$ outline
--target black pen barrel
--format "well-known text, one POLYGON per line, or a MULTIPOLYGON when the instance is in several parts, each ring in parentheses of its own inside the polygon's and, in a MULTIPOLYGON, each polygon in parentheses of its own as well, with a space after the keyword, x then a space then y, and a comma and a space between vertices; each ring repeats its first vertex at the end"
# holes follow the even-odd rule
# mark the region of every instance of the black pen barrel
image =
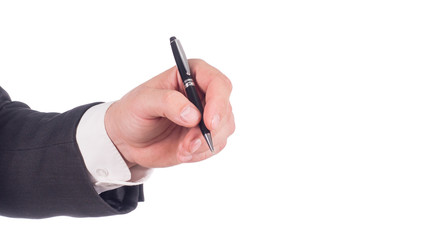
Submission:
POLYGON ((180 58, 179 50, 178 49, 177 44, 176 42, 172 42, 171 45, 172 50, 176 64, 182 80, 184 81, 185 79, 189 77, 186 72, 185 69, 184 62, 183 64, 183 59, 180 58))
POLYGON ((195 83, 191 75, 189 64, 181 45, 179 41, 175 37, 171 37, 170 42, 172 50, 178 70, 180 74, 186 93, 188 99, 197 107, 201 114, 201 119, 199 123, 199 127, 208 145, 211 152, 214 152, 214 148, 211 134, 204 122, 203 114, 204 110, 197 91, 195 83))
POLYGON ((188 99, 197 107, 201 114, 201 120, 199 124, 199 126, 203 134, 208 133, 209 133, 209 131, 204 123, 203 117, 204 109, 201 103, 202 102, 197 99, 199 99, 197 91, 195 86, 189 86, 185 88, 185 89, 187 96, 188 99))

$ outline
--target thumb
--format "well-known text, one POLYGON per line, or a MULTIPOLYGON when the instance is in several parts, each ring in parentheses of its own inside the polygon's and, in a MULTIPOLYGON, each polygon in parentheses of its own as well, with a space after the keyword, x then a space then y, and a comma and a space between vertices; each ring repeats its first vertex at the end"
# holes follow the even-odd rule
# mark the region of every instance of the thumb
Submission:
POLYGON ((188 127, 193 127, 197 125, 200 121, 201 115, 198 109, 180 92, 173 90, 166 89, 146 88, 146 93, 139 95, 143 98, 140 106, 144 109, 143 110, 144 117, 151 118, 164 117, 181 126, 188 127))

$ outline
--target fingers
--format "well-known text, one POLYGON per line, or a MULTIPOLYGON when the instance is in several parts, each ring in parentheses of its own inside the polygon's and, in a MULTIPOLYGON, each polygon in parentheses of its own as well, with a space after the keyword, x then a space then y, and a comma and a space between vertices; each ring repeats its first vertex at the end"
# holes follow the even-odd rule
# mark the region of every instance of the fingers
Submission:
POLYGON ((214 153, 211 153, 205 139, 202 137, 199 127, 192 128, 187 134, 180 145, 178 147, 177 158, 179 162, 195 162, 203 160, 208 158, 215 154, 219 153, 225 146, 228 138, 235 130, 234 114, 230 111, 226 116, 226 120, 225 118, 218 127, 218 129, 211 132, 212 134, 215 151, 214 153))
POLYGON ((177 124, 181 126, 188 127, 193 127, 197 125, 200 121, 201 115, 199 111, 183 94, 179 92, 174 90, 162 89, 148 88, 144 88, 138 95, 141 99, 139 99, 140 104, 141 108, 141 113, 144 118, 152 118, 165 117, 177 124))
POLYGON ((230 80, 223 74, 218 70, 208 64, 202 60, 195 59, 191 59, 189 62, 194 76, 193 76, 196 80, 198 85, 205 94, 205 101, 206 103, 204 113, 204 121, 206 125, 210 130, 214 130, 219 127, 221 121, 230 110, 229 108, 230 106, 229 100, 232 89, 232 85, 230 80))
MULTIPOLYGON (((136 131, 129 131, 131 135, 138 135, 133 138, 137 143, 133 147, 138 150, 135 154, 134 159, 141 159, 140 164, 144 166, 170 166, 185 162, 194 162, 203 160, 212 156, 208 146, 200 131, 198 124, 201 118, 200 112, 185 96, 183 84, 175 67, 164 72, 145 83, 124 97, 123 102, 128 102, 128 112, 133 114, 126 117, 135 120, 130 125, 139 129, 138 134, 132 134, 136 131), (157 121, 161 118, 166 118, 176 124, 186 128, 178 128, 167 121, 157 121), (144 131, 144 137, 139 133, 144 131), (137 156, 149 156, 149 158, 137 156), (141 121, 144 119, 149 121, 141 121)), ((231 81, 222 73, 202 60, 193 59, 189 61, 196 82, 204 96, 205 106, 203 116, 204 123, 211 132, 216 153, 220 152, 225 146, 228 138, 234 131, 234 117, 229 100, 232 89, 231 81)))
MULTIPOLYGON (((218 127, 219 123, 225 118, 225 114, 229 111, 228 107, 230 107, 229 100, 232 89, 231 81, 222 73, 218 70, 204 61, 199 59, 190 59, 189 62, 193 77, 196 80, 197 84, 205 97, 204 121, 209 130, 213 130, 218 127)), ((184 93, 183 83, 175 66, 150 80, 145 85, 152 88, 176 90, 184 93)))

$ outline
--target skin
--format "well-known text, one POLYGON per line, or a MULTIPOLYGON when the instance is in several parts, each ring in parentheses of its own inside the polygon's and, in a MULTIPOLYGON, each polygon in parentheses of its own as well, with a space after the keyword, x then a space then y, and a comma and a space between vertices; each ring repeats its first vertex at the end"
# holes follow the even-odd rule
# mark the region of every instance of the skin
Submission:
MULTIPOLYGON (((108 135, 127 163, 130 168, 136 164, 149 168, 169 167, 182 163, 196 162, 204 160, 213 155, 210 151, 198 127, 201 115, 197 108, 185 97, 184 87, 176 67, 173 67, 137 87, 128 93, 121 99, 112 104, 105 115, 105 125, 108 135)), ((190 59, 189 62, 192 74, 198 85, 202 98, 205 102, 204 117, 203 121, 211 132, 216 153, 220 152, 226 145, 227 139, 235 130, 234 117, 229 99, 232 89, 232 85, 229 79, 218 70, 200 59, 190 59)))

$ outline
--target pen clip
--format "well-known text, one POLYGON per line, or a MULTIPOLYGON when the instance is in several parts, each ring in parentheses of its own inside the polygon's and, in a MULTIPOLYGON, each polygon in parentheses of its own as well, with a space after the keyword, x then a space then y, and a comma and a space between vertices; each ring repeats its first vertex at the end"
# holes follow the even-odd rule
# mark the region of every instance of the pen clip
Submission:
POLYGON ((191 73, 187 58, 184 51, 182 46, 179 40, 177 39, 173 40, 176 42, 178 51, 181 59, 182 59, 183 63, 187 76, 191 77, 191 73))

